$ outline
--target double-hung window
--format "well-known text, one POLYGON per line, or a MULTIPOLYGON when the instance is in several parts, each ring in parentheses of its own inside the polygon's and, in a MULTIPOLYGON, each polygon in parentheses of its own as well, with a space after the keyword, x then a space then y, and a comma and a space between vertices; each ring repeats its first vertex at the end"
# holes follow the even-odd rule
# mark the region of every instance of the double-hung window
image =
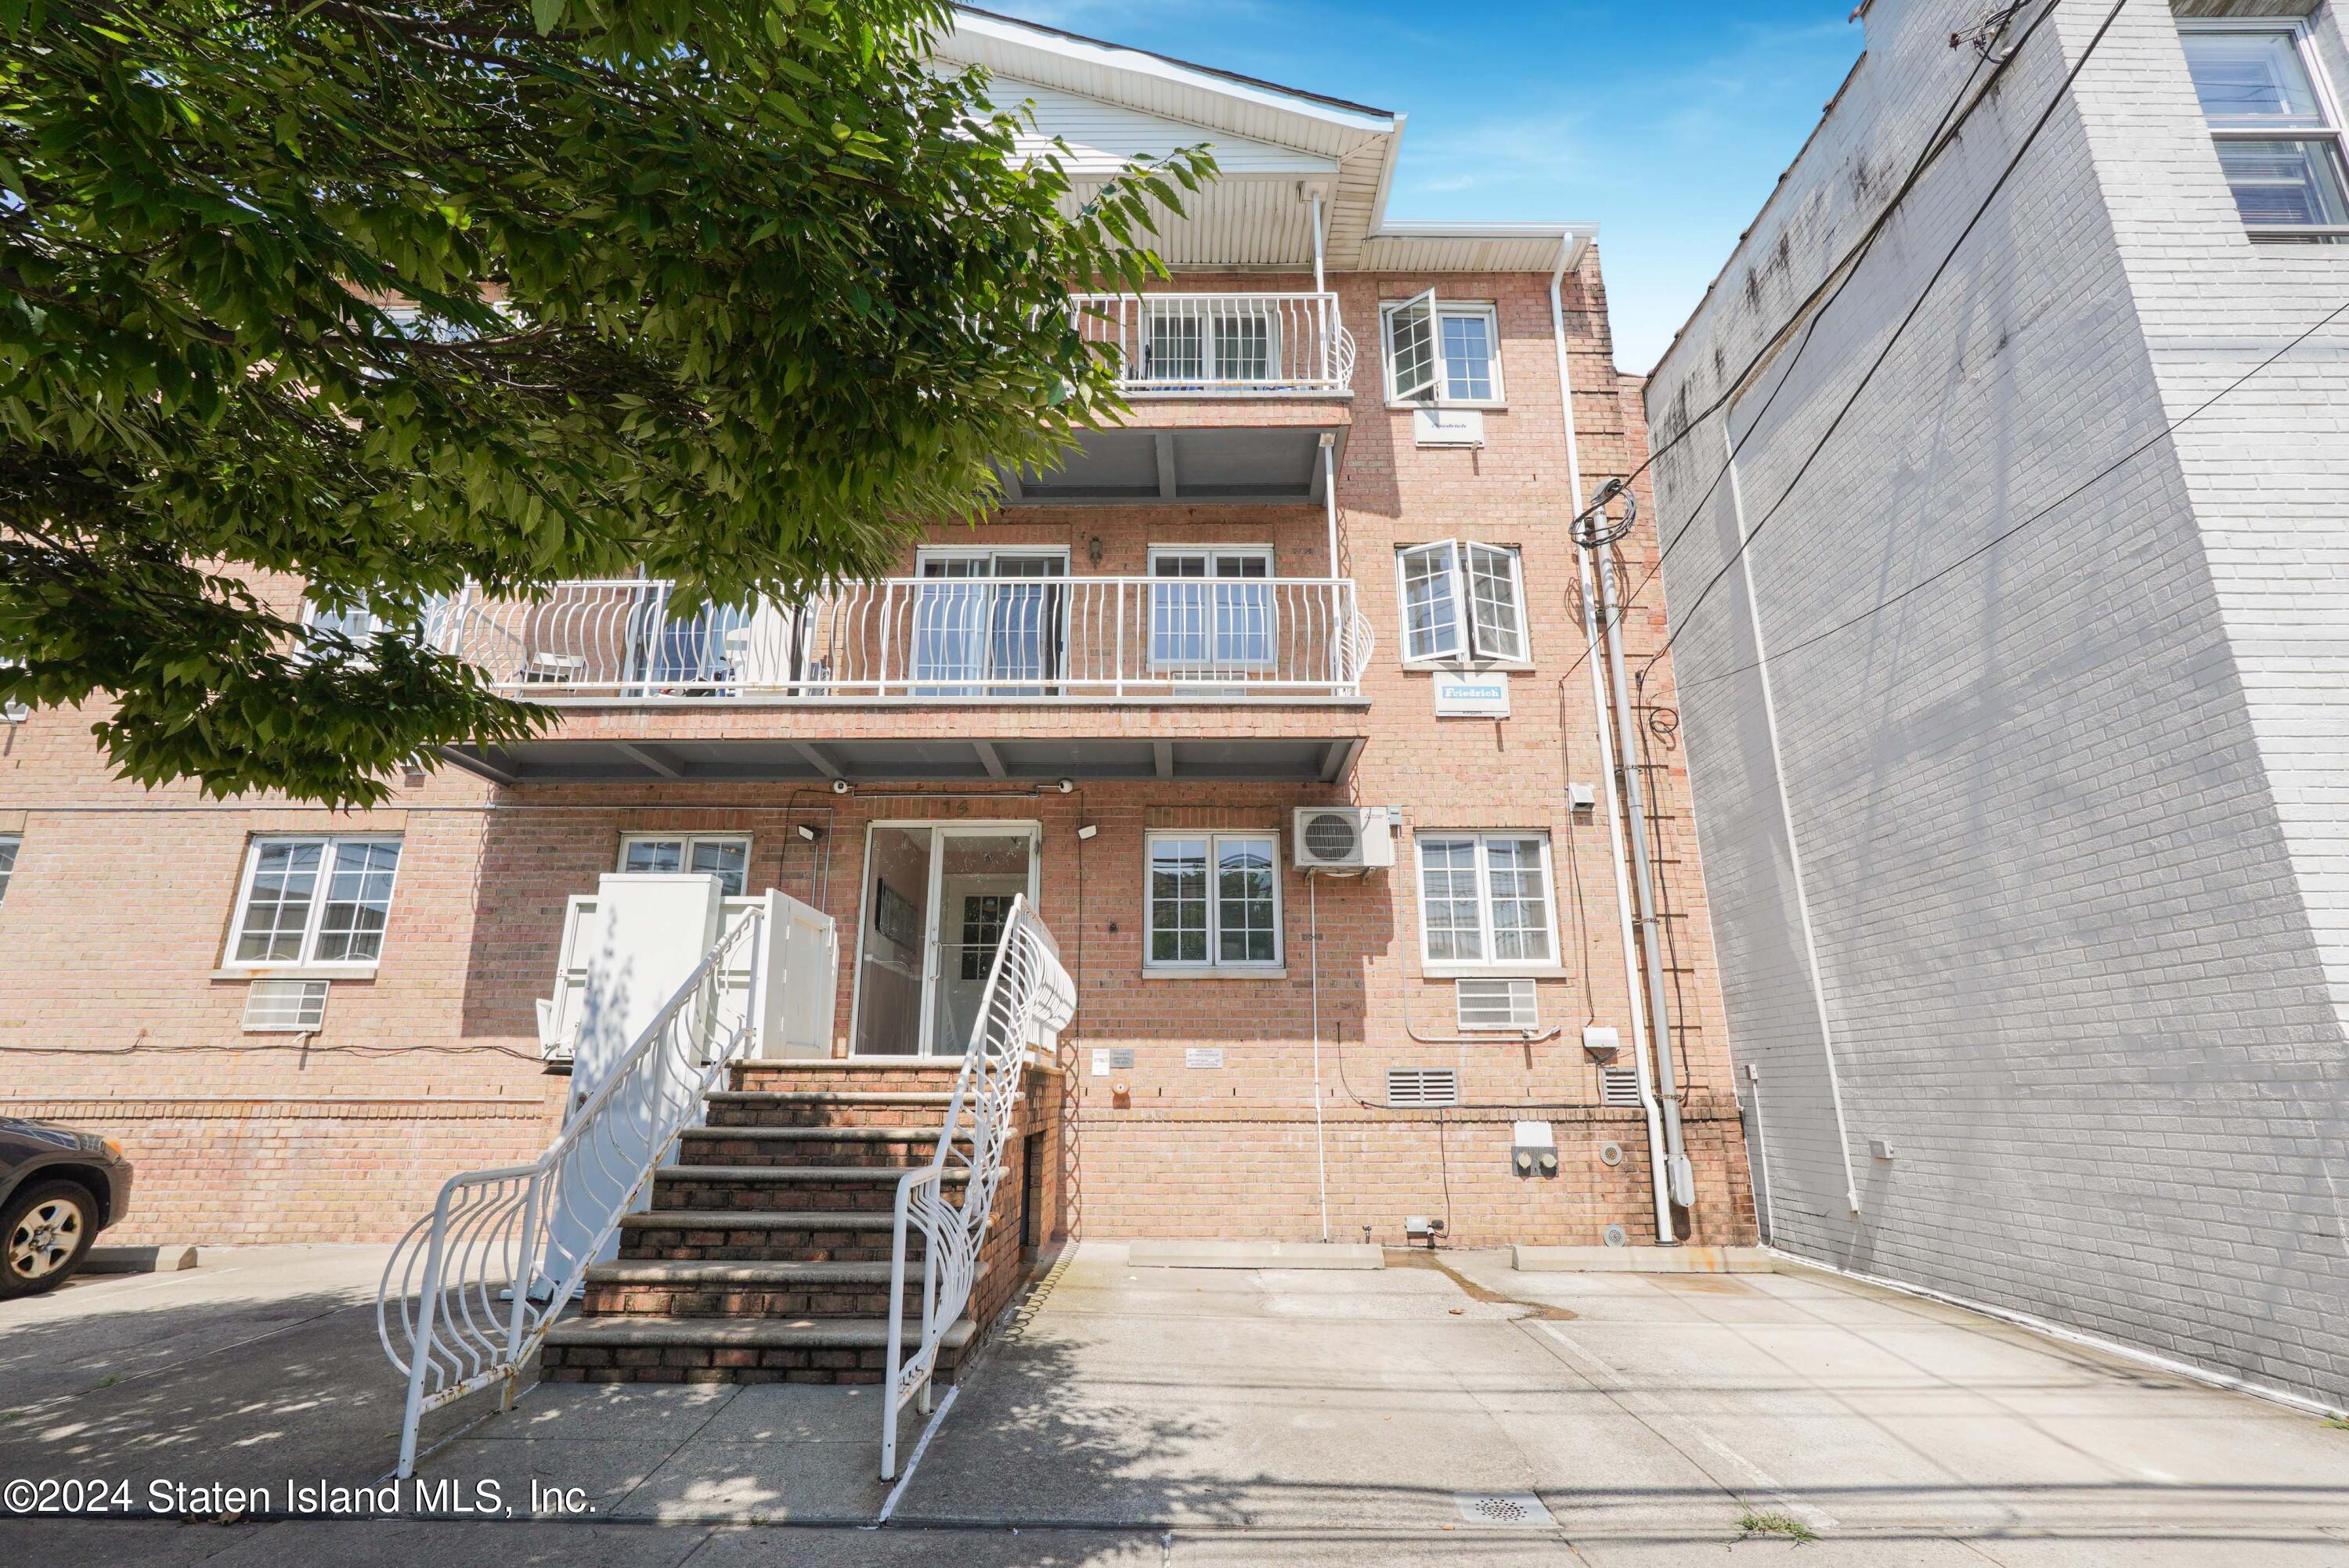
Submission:
POLYGON ((1557 964, 1549 843, 1547 835, 1526 832, 1432 832, 1416 835, 1423 961, 1431 966, 1495 968, 1548 967, 1557 964))
POLYGON ((744 835, 705 835, 647 834, 624 836, 618 870, 623 872, 690 872, 714 874, 719 879, 722 896, 740 897, 745 894, 750 840, 744 835))
POLYGON ((1484 659, 1520 663, 1528 657, 1519 556, 1515 549, 1475 542, 1447 540, 1402 549, 1398 552, 1405 662, 1419 663, 1484 659))
POLYGON ((1278 967, 1281 961, 1278 837, 1269 831, 1225 833, 1169 831, 1146 835, 1146 965, 1150 968, 1206 970, 1278 967))
POLYGON ((272 837, 256 838, 250 843, 225 967, 329 965, 373 965, 379 960, 401 846, 398 836, 272 837))
POLYGON ((1153 669, 1196 674, 1262 672, 1274 667, 1277 628, 1272 587, 1272 551, 1268 547, 1207 548, 1154 547, 1150 551, 1151 596, 1150 656, 1153 669))
POLYGON ((2240 20, 2180 23, 2186 62, 2221 166, 2245 226, 2256 239, 2304 239, 2349 237, 2349 196, 2344 196, 2344 165, 2340 122, 2310 53, 2304 27, 2288 20, 2240 20))
POLYGON ((1438 301, 1433 289, 1382 309, 1388 397, 1392 403, 1480 406, 1502 402, 1495 309, 1489 304, 1438 301))
POLYGON ((14 835, 0 835, 0 905, 5 903, 9 883, 12 878, 21 842, 20 837, 14 835))

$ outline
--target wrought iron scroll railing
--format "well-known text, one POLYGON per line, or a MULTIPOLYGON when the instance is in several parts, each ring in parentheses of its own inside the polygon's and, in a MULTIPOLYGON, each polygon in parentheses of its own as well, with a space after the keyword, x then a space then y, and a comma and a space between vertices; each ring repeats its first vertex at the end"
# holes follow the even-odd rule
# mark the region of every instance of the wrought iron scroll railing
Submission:
POLYGON ((1019 895, 1006 921, 936 1149, 927 1163, 900 1178, 895 1199, 881 1479, 895 1479, 899 1414, 909 1401, 926 1414, 936 1361, 946 1336, 963 1316, 978 1277, 993 1202, 1003 1175, 1012 1120, 1030 1049, 1043 1046, 1073 1017, 1077 995, 1052 938, 1025 897, 1019 895), (922 1239, 920 1336, 907 1348, 905 1321, 909 1239, 917 1233, 922 1239), (967 1170, 957 1200, 946 1191, 948 1169, 967 1170))
POLYGON ((571 1114, 562 1133, 533 1164, 461 1173, 443 1184, 433 1208, 407 1233, 388 1261, 378 1295, 378 1335, 387 1355, 408 1379, 398 1475, 411 1474, 423 1415, 478 1390, 500 1383, 511 1405, 519 1374, 685 1130, 698 1122, 709 1091, 746 1041, 758 1006, 727 992, 726 978, 757 945, 763 913, 752 910, 732 925, 619 1057, 602 1085, 571 1114))

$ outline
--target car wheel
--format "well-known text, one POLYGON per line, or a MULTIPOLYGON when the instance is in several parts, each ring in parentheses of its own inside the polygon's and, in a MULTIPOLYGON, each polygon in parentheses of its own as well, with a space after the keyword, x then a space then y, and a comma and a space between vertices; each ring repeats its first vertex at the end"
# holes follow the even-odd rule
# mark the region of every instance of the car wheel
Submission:
POLYGON ((35 1184, 11 1200, 0 1212, 0 1298, 20 1297, 47 1292, 63 1283, 83 1261, 93 1243, 97 1228, 96 1204, 88 1190, 74 1181, 59 1181, 35 1184))

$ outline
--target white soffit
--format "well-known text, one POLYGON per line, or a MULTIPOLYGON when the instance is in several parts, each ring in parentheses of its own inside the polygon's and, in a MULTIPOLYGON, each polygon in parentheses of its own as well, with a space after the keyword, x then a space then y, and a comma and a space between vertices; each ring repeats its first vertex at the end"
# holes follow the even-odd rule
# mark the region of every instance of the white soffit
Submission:
POLYGON ((1366 239, 1359 266, 1363 271, 1406 273, 1550 272, 1562 266, 1571 271, 1596 236, 1596 226, 1581 222, 1462 224, 1430 222, 1390 222, 1366 239))

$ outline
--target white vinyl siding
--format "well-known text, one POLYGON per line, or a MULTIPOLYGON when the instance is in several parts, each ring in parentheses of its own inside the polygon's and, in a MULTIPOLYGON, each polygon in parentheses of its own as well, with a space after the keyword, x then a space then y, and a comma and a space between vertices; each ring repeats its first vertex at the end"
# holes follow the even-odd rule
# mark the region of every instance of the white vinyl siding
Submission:
POLYGON ((1443 541, 1402 549, 1398 553, 1404 661, 1413 664, 1471 658, 1522 664, 1528 656, 1519 554, 1515 549, 1468 542, 1443 541))
POLYGON ((2344 194, 2344 163, 2338 113, 2306 43, 2304 29, 2288 20, 2181 23, 2181 39, 2194 87, 2221 167, 2245 225, 2255 236, 2287 237, 2349 233, 2349 194, 2344 194))
POLYGON ((682 871, 718 875, 723 897, 745 896, 750 839, 745 835, 645 835, 624 836, 618 870, 623 872, 677 872, 682 871))
POLYGON ((1544 833, 1496 832, 1429 833, 1417 838, 1423 961, 1432 965, 1506 968, 1548 967, 1557 963, 1549 842, 1544 833))
POLYGON ((224 966, 242 968, 322 965, 372 965, 379 960, 402 843, 397 837, 265 837, 250 843, 224 966))
POLYGON ((1146 966, 1167 969, 1262 969, 1278 967, 1281 961, 1278 851, 1278 835, 1266 832, 1203 833, 1166 831, 1146 837, 1146 966))
POLYGON ((1475 407, 1499 406, 1504 398, 1498 348, 1497 313, 1491 304, 1438 301, 1433 290, 1381 308, 1381 326, 1387 396, 1389 403, 1475 407))

